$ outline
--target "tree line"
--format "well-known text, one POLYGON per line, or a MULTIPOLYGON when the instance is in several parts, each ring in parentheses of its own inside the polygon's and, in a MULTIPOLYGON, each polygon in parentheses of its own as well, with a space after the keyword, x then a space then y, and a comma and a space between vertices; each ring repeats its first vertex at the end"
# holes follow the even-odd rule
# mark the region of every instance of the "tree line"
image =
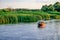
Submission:
POLYGON ((60 12, 60 2, 56 2, 56 3, 52 5, 53 4, 47 5, 42 6, 41 10, 46 11, 55 11, 60 12))

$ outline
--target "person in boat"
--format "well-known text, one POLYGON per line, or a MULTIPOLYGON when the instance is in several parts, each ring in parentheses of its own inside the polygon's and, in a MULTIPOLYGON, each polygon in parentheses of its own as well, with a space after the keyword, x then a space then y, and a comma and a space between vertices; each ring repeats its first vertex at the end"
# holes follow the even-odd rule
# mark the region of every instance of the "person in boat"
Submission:
POLYGON ((38 24, 38 28, 45 28, 46 25, 45 22, 39 22, 38 24))

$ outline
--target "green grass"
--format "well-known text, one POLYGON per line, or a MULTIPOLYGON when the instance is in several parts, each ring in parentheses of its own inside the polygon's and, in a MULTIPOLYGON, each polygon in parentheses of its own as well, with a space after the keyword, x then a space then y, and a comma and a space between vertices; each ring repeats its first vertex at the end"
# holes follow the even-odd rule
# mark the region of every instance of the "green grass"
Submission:
POLYGON ((0 11, 0 24, 7 24, 11 23, 11 24, 24 22, 37 22, 39 20, 45 20, 56 19, 60 19, 60 12, 49 12, 37 11, 12 11, 6 12, 0 11))

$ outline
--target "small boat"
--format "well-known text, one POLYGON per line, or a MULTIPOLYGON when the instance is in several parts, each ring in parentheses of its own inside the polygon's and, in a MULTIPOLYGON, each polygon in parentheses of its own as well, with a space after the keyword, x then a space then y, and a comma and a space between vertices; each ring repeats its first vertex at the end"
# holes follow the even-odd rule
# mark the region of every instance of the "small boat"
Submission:
POLYGON ((39 22, 38 24, 38 28, 45 28, 46 27, 46 23, 44 22, 39 22))

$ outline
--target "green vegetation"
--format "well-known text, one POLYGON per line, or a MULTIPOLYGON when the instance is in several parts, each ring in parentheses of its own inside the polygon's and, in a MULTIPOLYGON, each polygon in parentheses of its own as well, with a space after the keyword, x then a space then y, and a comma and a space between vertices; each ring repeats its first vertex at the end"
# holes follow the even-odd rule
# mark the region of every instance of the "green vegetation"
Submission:
POLYGON ((41 10, 46 11, 46 12, 49 11, 55 11, 60 12, 60 2, 56 2, 54 5, 50 4, 51 5, 46 5, 42 6, 41 10))
POLYGON ((60 19, 60 3, 58 2, 57 2, 53 5, 51 4, 47 6, 47 5, 42 6, 42 8, 40 9, 12 9, 10 8, 0 9, 0 24, 11 24, 24 22, 37 22, 39 20, 47 20, 56 19, 60 19))

